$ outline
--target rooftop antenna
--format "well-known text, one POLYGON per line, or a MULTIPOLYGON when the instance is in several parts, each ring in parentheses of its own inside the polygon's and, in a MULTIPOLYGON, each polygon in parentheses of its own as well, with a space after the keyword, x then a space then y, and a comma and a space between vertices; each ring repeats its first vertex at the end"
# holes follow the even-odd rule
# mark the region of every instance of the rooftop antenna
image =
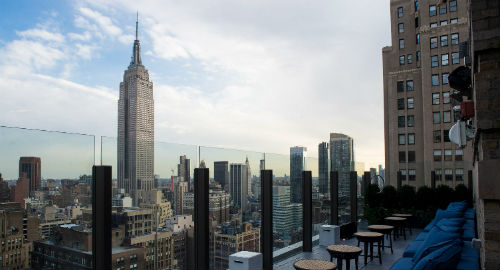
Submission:
POLYGON ((138 40, 138 10, 137 12, 136 27, 136 40, 138 40))

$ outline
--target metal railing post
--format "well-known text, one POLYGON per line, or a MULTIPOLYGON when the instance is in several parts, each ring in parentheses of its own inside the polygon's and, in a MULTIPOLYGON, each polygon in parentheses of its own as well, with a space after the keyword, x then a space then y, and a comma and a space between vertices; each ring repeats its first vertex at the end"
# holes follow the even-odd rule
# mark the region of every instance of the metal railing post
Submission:
POLYGON ((112 196, 112 166, 93 166, 92 171, 92 244, 92 265, 93 269, 112 269, 112 204, 111 200, 112 196))
POLYGON ((263 270, 273 270, 273 179, 272 170, 261 170, 261 251, 263 255, 263 270))
POLYGON ((312 176, 311 171, 302 171, 302 189, 303 211, 302 217, 303 219, 303 251, 308 252, 312 252, 312 176))
POLYGON ((338 212, 338 173, 337 171, 334 171, 330 172, 330 200, 331 198, 330 207, 330 225, 339 225, 338 212))
POLYGON ((195 242, 194 246, 195 250, 195 270, 202 270, 209 269, 209 236, 210 232, 209 223, 209 168, 195 168, 194 173, 194 201, 195 205, 194 210, 194 220, 195 242))

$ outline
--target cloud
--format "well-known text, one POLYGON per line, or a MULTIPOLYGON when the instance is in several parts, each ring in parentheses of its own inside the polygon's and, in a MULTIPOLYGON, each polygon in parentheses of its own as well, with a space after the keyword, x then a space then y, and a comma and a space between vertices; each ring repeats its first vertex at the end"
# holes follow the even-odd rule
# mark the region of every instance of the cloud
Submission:
POLYGON ((53 33, 46 30, 40 29, 28 29, 30 30, 20 31, 15 32, 20 36, 25 38, 40 39, 48 41, 63 42, 64 42, 64 36, 59 33, 53 33))

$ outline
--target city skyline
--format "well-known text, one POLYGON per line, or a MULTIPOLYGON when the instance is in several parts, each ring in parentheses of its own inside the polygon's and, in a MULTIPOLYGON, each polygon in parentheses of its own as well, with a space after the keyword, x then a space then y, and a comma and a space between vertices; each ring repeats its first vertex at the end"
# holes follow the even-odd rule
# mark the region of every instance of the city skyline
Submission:
MULTIPOLYGON (((203 15, 196 19, 196 14, 185 10, 185 6, 173 5, 169 12, 186 15, 194 25, 205 24, 208 28, 204 37, 194 37, 188 34, 193 26, 183 20, 174 21, 178 15, 159 16, 148 2, 138 14, 144 20, 144 31, 139 38, 145 40, 143 57, 150 63, 151 78, 155 83, 155 100, 158 109, 155 116, 157 121, 156 140, 219 146, 277 153, 286 153, 289 146, 299 144, 309 147, 315 156, 316 146, 331 130, 352 134, 358 143, 358 157, 366 163, 383 164, 382 130, 372 127, 370 136, 364 135, 367 125, 356 125, 354 119, 375 118, 365 122, 382 124, 382 106, 371 101, 375 99, 382 100, 380 91, 374 91, 381 87, 381 79, 375 74, 369 88, 353 80, 346 81, 335 66, 326 66, 311 49, 319 42, 297 42, 296 37, 316 28, 323 29, 324 33, 313 31, 307 35, 317 38, 324 37, 319 44, 331 45, 331 38, 350 38, 351 34, 320 26, 336 24, 328 21, 322 8, 335 13, 352 5, 339 2, 337 12, 330 3, 323 2, 308 8, 308 14, 318 14, 320 18, 304 28, 289 26, 290 36, 283 34, 271 40, 262 25, 238 20, 234 27, 241 30, 256 28, 252 36, 245 37, 217 22, 206 23, 211 8, 200 4, 200 11, 203 15), (327 100, 337 103, 341 96, 350 102, 354 96, 347 95, 354 86, 358 91, 355 110, 341 107, 348 102, 328 107, 328 113, 324 111, 326 125, 319 125, 308 109, 290 110, 306 92, 313 91, 302 108, 317 107, 327 100), (227 52, 233 57, 221 55, 213 40, 226 30, 231 30, 221 42, 225 46, 239 39, 248 46, 236 47, 227 52), (288 67, 272 79, 264 75, 276 65, 288 67), (272 44, 282 44, 283 52, 275 55, 272 44), (321 85, 310 84, 312 78, 298 74, 313 74, 321 85), (337 117, 341 111, 350 117, 351 121, 337 117), (281 127, 271 134, 265 131, 277 126, 281 127), (373 106, 378 106, 378 118, 374 117, 373 106), (325 67, 333 71, 323 76, 325 67), (252 61, 245 61, 252 55, 258 56, 252 61), (300 60, 301 66, 289 58, 300 60), (229 125, 233 127, 229 133, 225 127, 229 125), (169 17, 169 22, 164 22, 162 17, 169 17), (247 132, 246 126, 252 127, 252 132, 247 132), (246 125, 235 124, 233 119, 246 125), (330 76, 337 71, 339 76, 330 76)), ((1 20, 8 20, 11 27, 1 31, 2 37, 0 48, 4 56, 0 62, 3 73, 0 84, 5 85, 1 91, 9 102, 1 105, 7 112, 0 117, 0 123, 6 125, 69 131, 112 136, 117 117, 108 107, 118 99, 116 86, 125 63, 123 59, 130 54, 129 44, 133 41, 135 12, 130 3, 118 3, 113 7, 93 3, 73 4, 63 1, 58 5, 49 5, 37 11, 12 7, 11 13, 20 16, 26 12, 32 13, 32 19, 21 24, 9 13, 1 20), (27 108, 11 107, 21 93, 35 97, 40 101, 27 108), (37 57, 19 48, 35 48, 44 53, 37 57), (59 96, 57 106, 45 96, 59 96), (43 97, 29 89, 42 89, 43 97), (92 110, 80 102, 93 102, 92 110), (17 92, 9 91, 14 85, 20 85, 17 92), (34 109, 37 113, 26 117, 34 109), (21 80, 29 87, 20 86, 21 80), (100 71, 89 74, 90 70, 100 71), (68 97, 73 101, 62 100, 68 97)), ((297 13, 301 6, 292 2, 289 15, 284 15, 270 28, 282 33, 290 16, 297 13)), ((374 45, 370 54, 364 55, 363 62, 368 56, 374 68, 380 66, 379 47, 374 45)), ((233 20, 236 13, 242 12, 241 7, 228 6, 223 12, 225 20, 233 20)), ((385 34, 376 43, 385 44, 390 36, 381 22, 377 29, 385 34)), ((343 62, 332 50, 323 49, 329 53, 328 64, 343 62)), ((248 7, 252 16, 259 16, 259 3, 248 7)), ((375 36, 367 31, 367 35, 357 42, 362 45, 375 36)), ((381 5, 364 2, 353 5, 371 5, 382 10, 386 4, 381 5)), ((269 9, 274 10, 279 7, 272 5, 269 9)))

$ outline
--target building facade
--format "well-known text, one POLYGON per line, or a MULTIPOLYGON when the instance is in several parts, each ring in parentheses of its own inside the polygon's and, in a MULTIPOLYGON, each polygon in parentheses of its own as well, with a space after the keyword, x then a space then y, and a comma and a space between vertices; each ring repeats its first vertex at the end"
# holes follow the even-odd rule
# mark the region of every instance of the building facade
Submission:
POLYGON ((190 177, 190 159, 187 159, 185 155, 181 156, 180 157, 178 167, 178 176, 180 177, 179 181, 183 181, 187 182, 188 190, 188 191, 191 190, 190 177))
POLYGON ((19 164, 19 178, 25 177, 28 178, 29 186, 28 194, 32 194, 35 191, 39 190, 41 187, 41 158, 37 157, 20 157, 19 164))
POLYGON ((148 71, 142 64, 140 49, 140 43, 138 39, 138 23, 136 23, 136 40, 134 41, 133 54, 130 64, 124 74, 123 80, 120 84, 120 89, 118 105, 118 133, 117 152, 118 162, 117 166, 118 172, 118 184, 119 188, 123 188, 132 198, 136 207, 138 204, 137 192, 141 190, 151 190, 154 186, 154 113, 153 84, 149 79, 149 75, 148 71))
POLYGON ((233 204, 235 208, 241 209, 242 212, 245 211, 247 205, 248 185, 249 180, 248 177, 248 168, 245 164, 231 163, 230 166, 230 175, 229 188, 230 194, 233 204))
POLYGON ((329 160, 328 151, 329 146, 327 142, 323 142, 318 145, 318 160, 319 192, 322 194, 329 194, 329 160))
POLYGON ((306 167, 306 162, 305 160, 307 152, 307 147, 296 146, 290 148, 290 190, 291 202, 296 203, 302 203, 302 172, 306 167))
POLYGON ((221 185, 222 189, 228 191, 229 175, 229 162, 227 161, 217 161, 215 162, 214 163, 214 180, 221 185))
POLYGON ((436 186, 443 184, 453 187, 458 184, 467 184, 467 173, 472 167, 472 154, 470 146, 462 149, 451 143, 448 134, 449 130, 456 120, 453 109, 453 101, 450 96, 452 91, 448 83, 448 74, 465 63, 459 54, 459 44, 469 39, 469 25, 467 0, 451 0, 438 8, 436 0, 394 0, 390 2, 391 17, 391 46, 382 49, 383 58, 384 110, 386 183, 396 186, 398 172, 400 172, 402 183, 417 187, 425 185, 432 186, 431 174, 435 172, 436 186))
POLYGON ((212 241, 213 245, 211 250, 213 267, 210 268, 212 269, 224 270, 229 268, 229 256, 237 252, 242 251, 260 252, 260 229, 251 227, 253 226, 249 223, 243 223, 240 228, 231 225, 223 226, 214 232, 212 241))

